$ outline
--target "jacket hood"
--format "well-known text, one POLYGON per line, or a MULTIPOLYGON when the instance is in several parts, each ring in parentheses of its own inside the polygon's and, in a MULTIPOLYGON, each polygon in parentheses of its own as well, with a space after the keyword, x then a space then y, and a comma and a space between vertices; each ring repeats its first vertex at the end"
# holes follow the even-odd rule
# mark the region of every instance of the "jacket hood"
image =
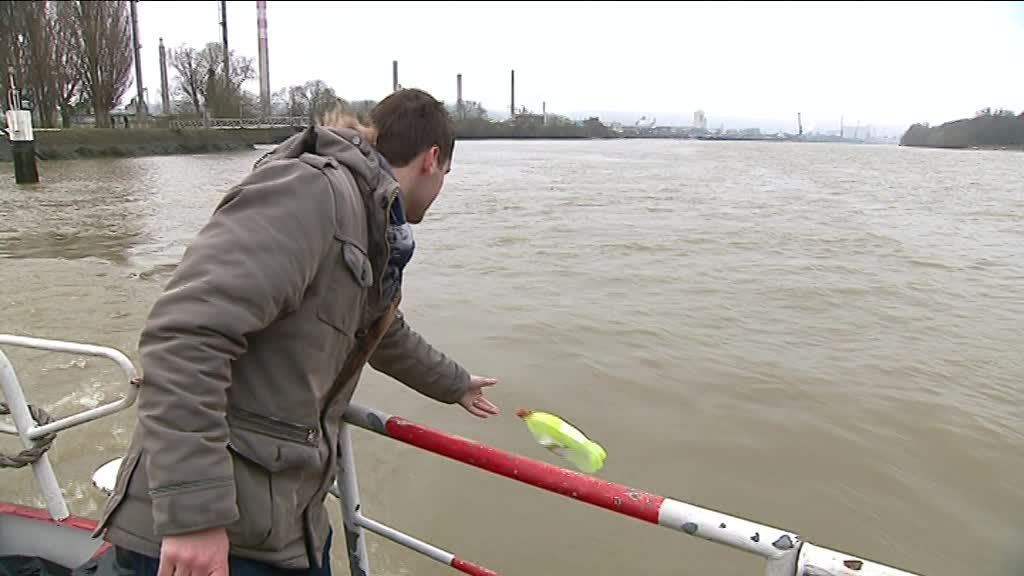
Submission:
POLYGON ((348 169, 358 181, 363 181, 370 190, 377 189, 382 174, 392 178, 390 167, 385 160, 360 133, 352 129, 327 128, 322 126, 312 126, 286 140, 256 162, 254 169, 274 160, 298 158, 306 154, 310 154, 328 159, 348 169))

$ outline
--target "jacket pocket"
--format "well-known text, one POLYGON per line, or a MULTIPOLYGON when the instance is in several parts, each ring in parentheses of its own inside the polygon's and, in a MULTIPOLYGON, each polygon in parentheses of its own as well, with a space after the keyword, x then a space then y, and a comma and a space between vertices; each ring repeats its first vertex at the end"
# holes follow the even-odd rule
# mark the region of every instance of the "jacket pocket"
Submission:
POLYGON ((231 544, 243 548, 256 549, 261 547, 271 535, 274 520, 272 504, 273 500, 269 472, 261 465, 238 450, 232 442, 227 447, 232 454, 237 504, 239 511, 239 520, 226 528, 231 544))
POLYGON ((302 535, 301 526, 297 523, 305 506, 303 495, 314 491, 321 473, 319 450, 320 436, 319 430, 235 408, 229 410, 230 438, 228 446, 233 455, 239 520, 227 529, 233 544, 242 548, 269 551, 279 550, 302 535))
POLYGON ((321 300, 317 310, 318 317, 324 322, 350 337, 361 322, 367 291, 373 283, 373 273, 372 266, 364 248, 350 240, 339 240, 336 257, 329 272, 329 280, 326 290, 321 296, 321 300))
MULTIPOLYGON (((232 440, 250 453, 255 454, 261 448, 267 446, 265 437, 252 444, 252 435, 234 433, 235 430, 252 432, 258 436, 264 436, 290 443, 315 448, 319 446, 320 438, 320 428, 290 422, 278 418, 267 416, 236 407, 230 407, 227 416, 232 432, 232 440)), ((289 467, 296 458, 283 458, 280 449, 283 445, 278 445, 278 454, 259 459, 270 471, 277 471, 289 467)))

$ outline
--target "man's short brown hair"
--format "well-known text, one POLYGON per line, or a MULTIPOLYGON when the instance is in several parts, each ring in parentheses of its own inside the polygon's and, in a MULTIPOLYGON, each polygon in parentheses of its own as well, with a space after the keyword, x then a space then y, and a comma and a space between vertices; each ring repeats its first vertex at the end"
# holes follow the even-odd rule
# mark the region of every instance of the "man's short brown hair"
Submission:
POLYGON ((377 132, 376 148, 394 167, 405 167, 418 155, 435 145, 440 148, 439 162, 442 167, 451 159, 454 150, 455 136, 454 124, 443 104, 424 91, 416 89, 402 89, 390 95, 375 106, 371 113, 371 120, 377 132))

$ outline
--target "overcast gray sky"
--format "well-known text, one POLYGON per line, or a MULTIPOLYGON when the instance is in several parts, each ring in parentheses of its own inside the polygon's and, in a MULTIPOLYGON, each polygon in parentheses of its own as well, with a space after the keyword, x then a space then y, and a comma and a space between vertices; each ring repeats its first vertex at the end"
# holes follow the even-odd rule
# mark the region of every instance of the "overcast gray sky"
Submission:
MULTIPOLYGON (((426 89, 442 100, 455 101, 456 73, 464 74, 464 97, 482 102, 489 110, 508 110, 510 69, 516 69, 517 102, 539 111, 544 100, 550 112, 570 114, 592 111, 671 115, 689 119, 696 108, 705 109, 712 126, 729 117, 795 123, 795 112, 803 112, 805 128, 833 129, 843 114, 848 124, 904 125, 917 121, 937 123, 971 115, 984 106, 1024 109, 1024 2, 980 3, 800 3, 365 2, 309 2, 269 0, 268 7, 271 90, 320 77, 346 99, 380 99, 391 90, 391 60, 399 60, 401 85, 426 89)), ((139 3, 144 82, 153 101, 159 98, 158 37, 170 48, 185 43, 198 47, 220 38, 218 1, 168 2, 146 0, 139 3)), ((256 1, 228 1, 229 46, 245 56, 257 57, 256 1)))

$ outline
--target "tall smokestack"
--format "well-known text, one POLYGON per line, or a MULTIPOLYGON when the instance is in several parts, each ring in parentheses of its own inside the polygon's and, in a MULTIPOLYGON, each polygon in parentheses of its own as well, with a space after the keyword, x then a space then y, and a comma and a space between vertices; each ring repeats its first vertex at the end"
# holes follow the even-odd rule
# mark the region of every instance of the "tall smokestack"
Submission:
POLYGON ((164 115, 169 115, 171 112, 170 95, 168 83, 166 56, 166 52, 162 37, 159 40, 159 53, 161 81, 162 111, 164 115))
POLYGON ((145 118, 144 89, 142 81, 142 77, 140 55, 140 45, 136 4, 137 0, 133 0, 129 3, 130 7, 130 15, 132 27, 132 39, 134 55, 134 62, 136 79, 137 95, 136 105, 137 121, 140 125, 144 122, 145 118))
POLYGON ((514 68, 511 72, 511 94, 510 113, 510 117, 514 118, 516 114, 515 109, 515 73, 514 68))
POLYGON ((226 0, 221 0, 220 4, 222 17, 221 21, 222 33, 223 60, 224 66, 224 74, 226 79, 230 79, 230 67, 228 41, 227 21, 226 4, 226 0))
POLYGON ((397 92, 399 90, 398 73, 398 61, 394 59, 393 64, 393 92, 397 92))
POLYGON ((546 101, 542 102, 542 124, 546 124, 546 115, 547 117, 546 110, 546 101))
POLYGON ((798 112, 798 135, 802 136, 803 132, 802 125, 801 113, 798 112))
POLYGON ((260 91, 261 110, 264 117, 271 115, 271 101, 269 75, 268 46, 266 6, 266 0, 257 0, 258 48, 260 91))
POLYGON ((462 83, 462 75, 460 72, 457 76, 457 115, 461 120, 464 115, 463 90, 462 83))

